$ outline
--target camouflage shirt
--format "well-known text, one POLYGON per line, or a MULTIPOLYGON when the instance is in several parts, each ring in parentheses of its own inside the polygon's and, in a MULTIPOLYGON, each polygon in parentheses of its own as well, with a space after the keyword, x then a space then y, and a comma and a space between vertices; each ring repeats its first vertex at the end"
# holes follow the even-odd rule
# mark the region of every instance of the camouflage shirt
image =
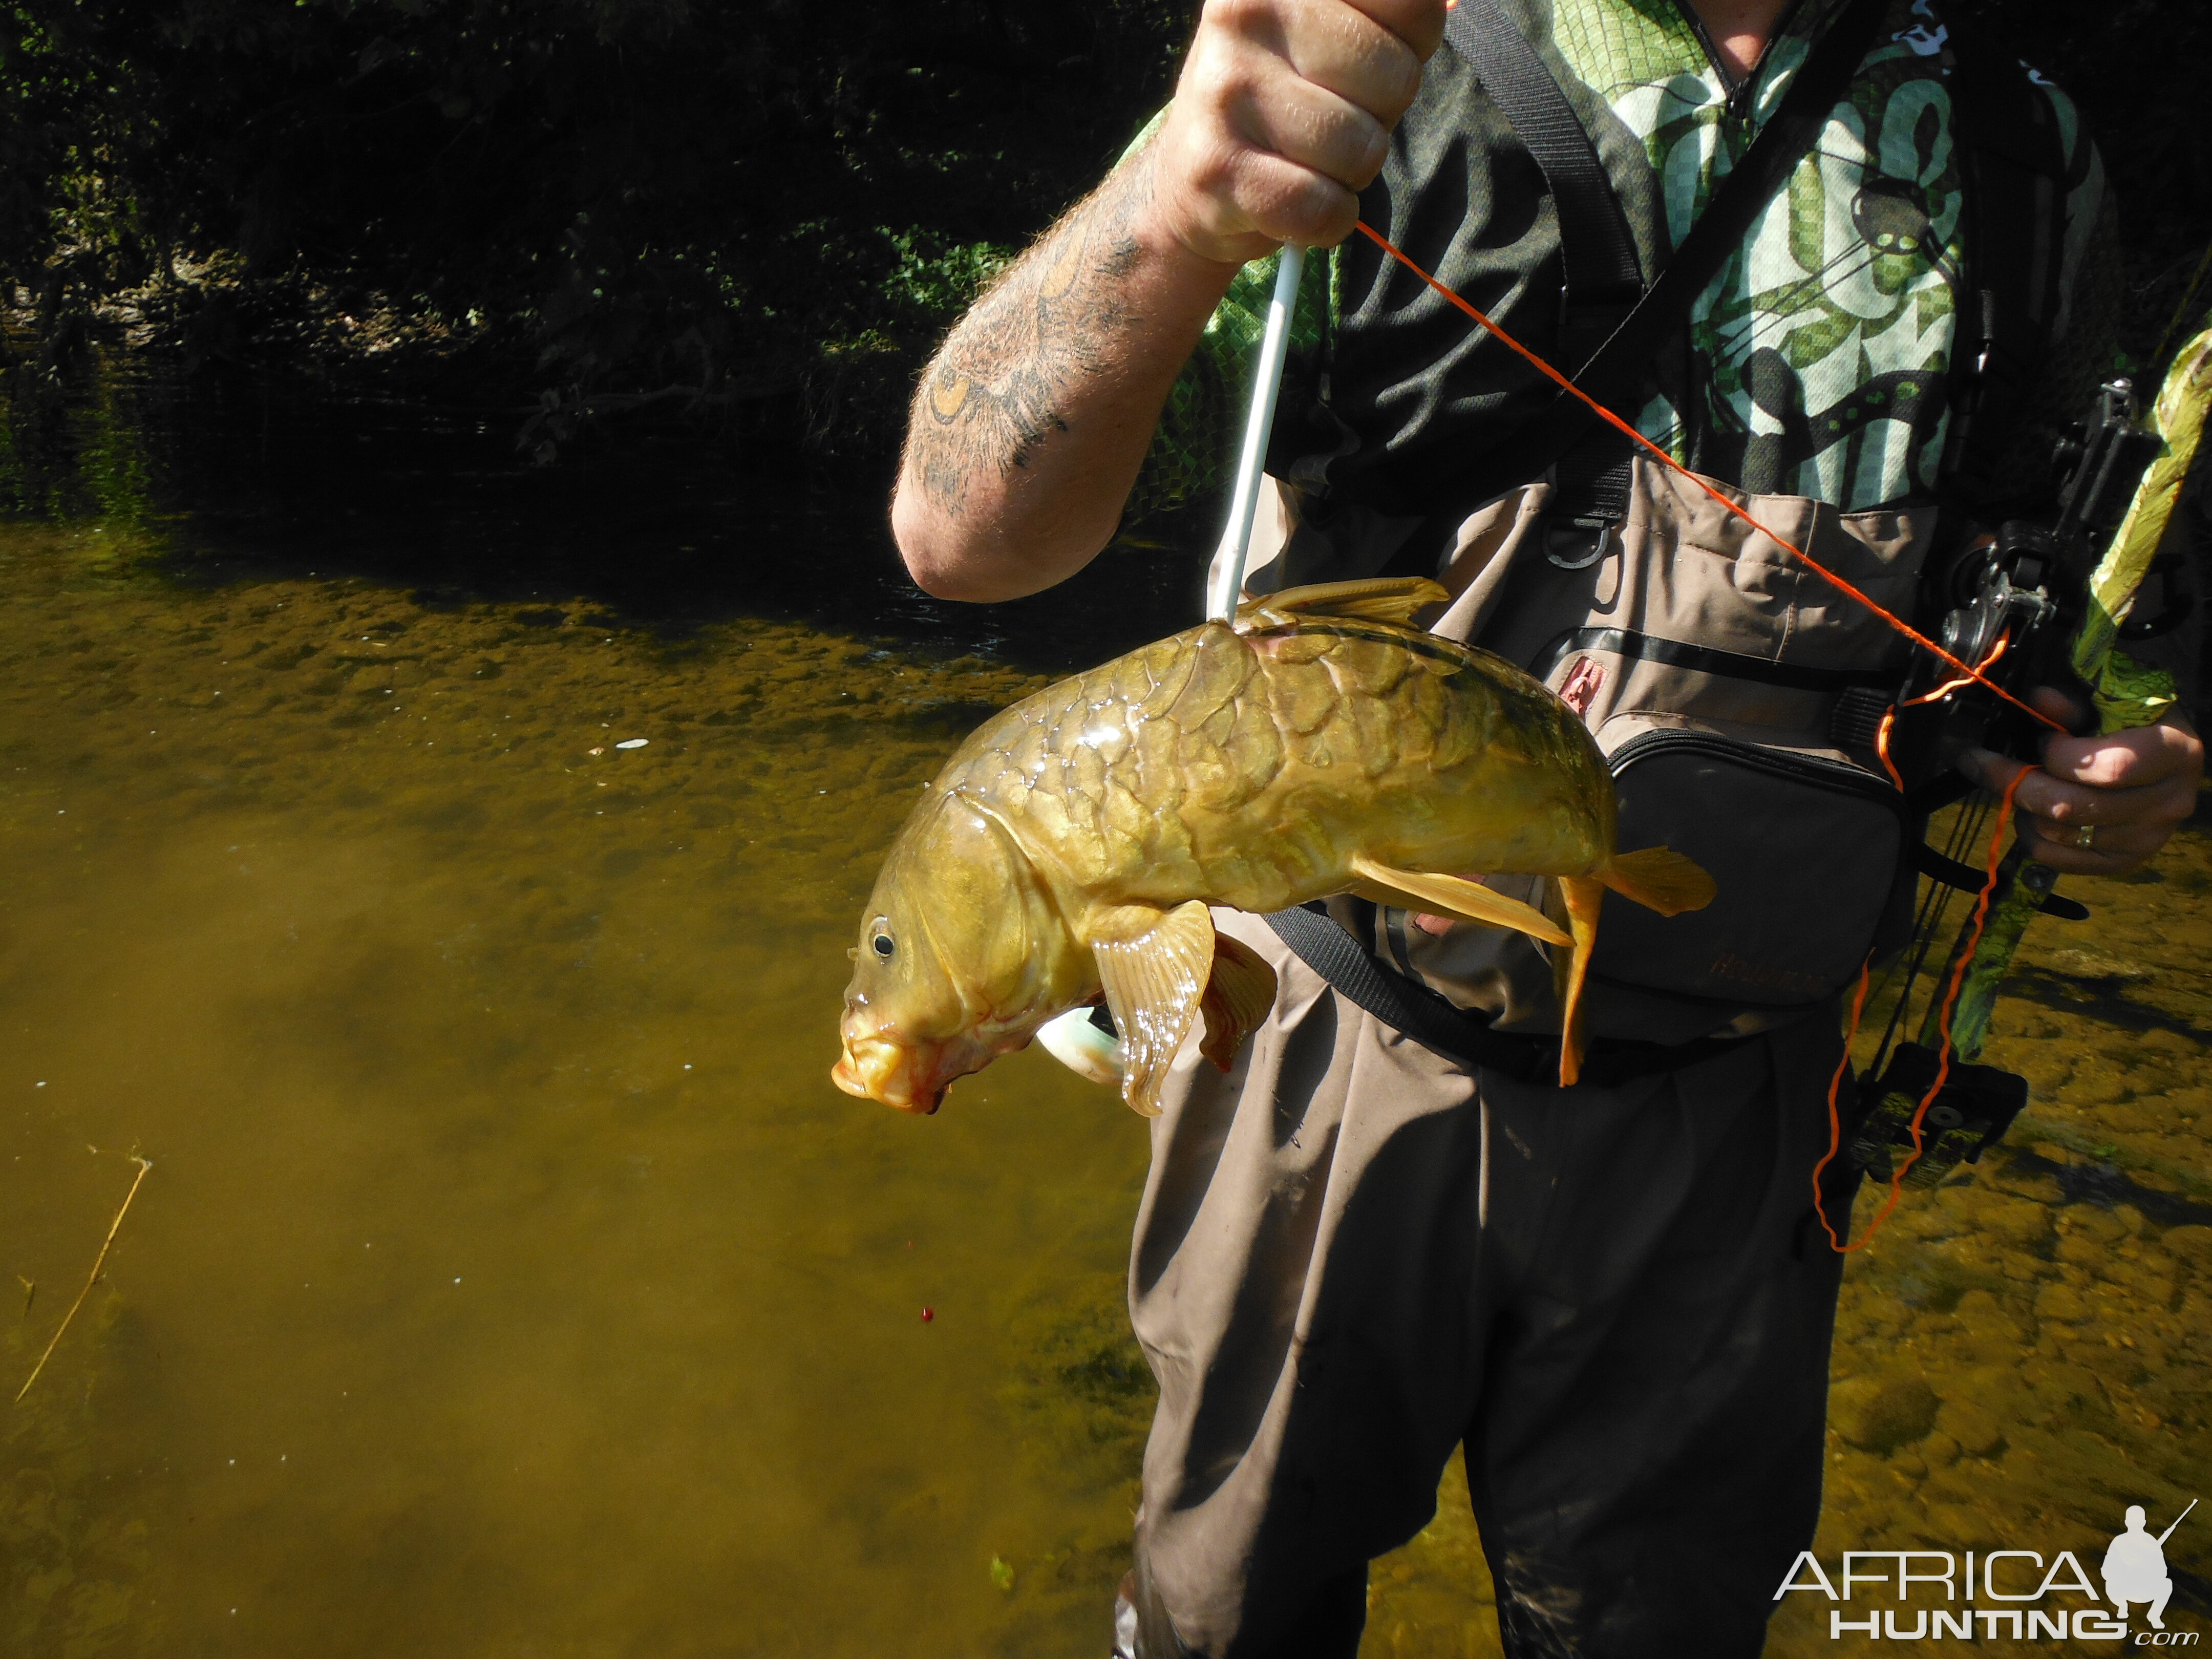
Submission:
MULTIPOLYGON (((1685 465, 1755 491, 1803 495, 1850 510, 1926 499, 1934 491, 1950 417, 1949 371, 1963 248, 1961 158, 1953 141, 1949 78, 1954 57, 1941 0, 1899 0, 1819 139, 1691 309, 1686 350, 1671 354, 1635 423, 1685 465)), ((1424 493, 1550 401, 1548 385, 1361 237, 1308 265, 1270 470, 1394 511, 1421 511, 1424 493)), ((1717 65, 1687 9, 1668 0, 1504 0, 1581 116, 1620 198, 1647 276, 1662 264, 1782 99, 1841 0, 1800 0, 1744 84, 1717 65)), ((1447 46, 1433 57, 1382 174, 1362 198, 1362 217, 1528 343, 1557 362, 1558 234, 1541 175, 1458 55, 1447 46)), ((1216 483, 1228 468, 1273 276, 1272 259, 1247 267, 1220 306, 1167 408, 1132 510, 1180 503, 1216 483)), ((2070 414, 2112 358, 2099 283, 2110 280, 2104 173, 2069 99, 2031 72, 2057 115, 2065 161, 2062 295, 2042 402, 2070 414)))

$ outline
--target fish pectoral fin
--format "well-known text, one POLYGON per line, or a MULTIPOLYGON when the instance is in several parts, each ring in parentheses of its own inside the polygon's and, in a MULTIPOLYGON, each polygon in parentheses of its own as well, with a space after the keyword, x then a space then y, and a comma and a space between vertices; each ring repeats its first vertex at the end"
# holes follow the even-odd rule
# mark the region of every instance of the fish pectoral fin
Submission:
POLYGON ((1272 1010, 1278 991, 1278 975, 1267 962, 1241 941, 1216 932, 1212 970, 1201 1003, 1206 1023, 1201 1053, 1222 1072, 1228 1072, 1243 1044, 1272 1010))
POLYGON ((1363 881, 1419 901, 1414 906, 1487 925, 1520 931, 1552 945, 1571 945, 1571 935, 1534 908, 1461 877, 1393 869, 1359 854, 1351 860, 1351 868, 1363 881))
POLYGON ((1195 1022, 1214 972, 1216 936, 1208 908, 1194 899, 1166 912, 1150 928, 1093 942, 1093 951, 1110 1013, 1121 1037, 1124 1101, 1142 1116, 1158 1115, 1158 1091, 1169 1066, 1195 1022))
POLYGON ((1662 846, 1615 855, 1596 875, 1604 886, 1667 917, 1702 908, 1711 902, 1717 890, 1712 877, 1691 860, 1662 846))
POLYGON ((1249 602, 1239 609, 1334 616, 1410 626, 1414 613, 1431 605, 1449 603, 1452 596, 1442 585, 1424 577, 1373 579, 1297 586, 1249 602))

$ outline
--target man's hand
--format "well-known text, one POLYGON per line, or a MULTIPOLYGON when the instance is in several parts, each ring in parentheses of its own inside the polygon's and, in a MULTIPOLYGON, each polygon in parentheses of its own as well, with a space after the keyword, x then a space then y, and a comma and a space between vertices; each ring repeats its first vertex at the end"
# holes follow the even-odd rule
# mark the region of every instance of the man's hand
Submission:
MULTIPOLYGON (((2155 725, 2100 737, 2052 736, 2045 742, 2043 766, 2022 781, 2016 798, 2020 831, 2030 858, 2063 872, 2118 876, 2136 870, 2154 856, 2194 809, 2203 772, 2203 745, 2189 721, 2177 711, 2155 725), (2087 825, 2095 830, 2090 847, 2078 845, 2079 830, 2087 825)), ((2019 762, 1976 749, 1960 758, 1960 770, 1986 789, 2001 793, 2019 767, 2019 762)), ((2040 711, 2070 725, 2080 723, 2087 712, 2063 692, 2041 687, 2028 698, 2040 711)))
POLYGON ((1389 132, 1419 92, 1422 64, 1441 43, 1447 11, 1440 0, 1207 0, 1167 121, 1158 138, 1155 211, 1163 228, 1200 259, 1232 264, 1262 257, 1281 242, 1330 247, 1351 234, 1358 212, 1357 194, 1375 179, 1389 153, 1389 132))

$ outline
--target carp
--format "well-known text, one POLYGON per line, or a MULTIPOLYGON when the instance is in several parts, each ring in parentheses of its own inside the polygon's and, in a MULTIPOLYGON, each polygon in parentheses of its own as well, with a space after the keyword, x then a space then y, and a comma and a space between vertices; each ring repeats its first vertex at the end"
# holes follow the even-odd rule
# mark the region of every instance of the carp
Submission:
POLYGON ((1202 1053, 1224 1070, 1274 1002, 1276 976, 1263 959, 1212 927, 1210 904, 1263 914, 1340 893, 1528 933, 1566 951, 1554 957, 1565 1012, 1559 1081, 1577 1078, 1583 985, 1605 889, 1669 915, 1709 902, 1714 884, 1698 866, 1664 848, 1616 854, 1611 771, 1578 716, 1543 684, 1498 657, 1413 627, 1413 614, 1449 596, 1425 579, 1380 579, 1286 590, 1049 687, 1000 713, 970 735, 923 793, 888 853, 862 916, 832 1079, 846 1091, 927 1115, 952 1081, 1027 1043, 1047 1020, 1102 997, 1121 1036, 1124 1100, 1151 1116, 1169 1064, 1202 1016, 1202 1053), (1456 873, 1474 871, 1555 878, 1556 918, 1456 873))

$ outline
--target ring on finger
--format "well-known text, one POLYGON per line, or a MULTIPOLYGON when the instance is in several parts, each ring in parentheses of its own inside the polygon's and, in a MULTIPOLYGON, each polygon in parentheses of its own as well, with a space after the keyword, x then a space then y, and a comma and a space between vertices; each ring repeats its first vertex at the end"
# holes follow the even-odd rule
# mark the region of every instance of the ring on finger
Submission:
POLYGON ((2094 824, 2082 824, 2075 830, 2070 844, 2075 848, 2086 850, 2093 848, 2096 829, 2094 824))

